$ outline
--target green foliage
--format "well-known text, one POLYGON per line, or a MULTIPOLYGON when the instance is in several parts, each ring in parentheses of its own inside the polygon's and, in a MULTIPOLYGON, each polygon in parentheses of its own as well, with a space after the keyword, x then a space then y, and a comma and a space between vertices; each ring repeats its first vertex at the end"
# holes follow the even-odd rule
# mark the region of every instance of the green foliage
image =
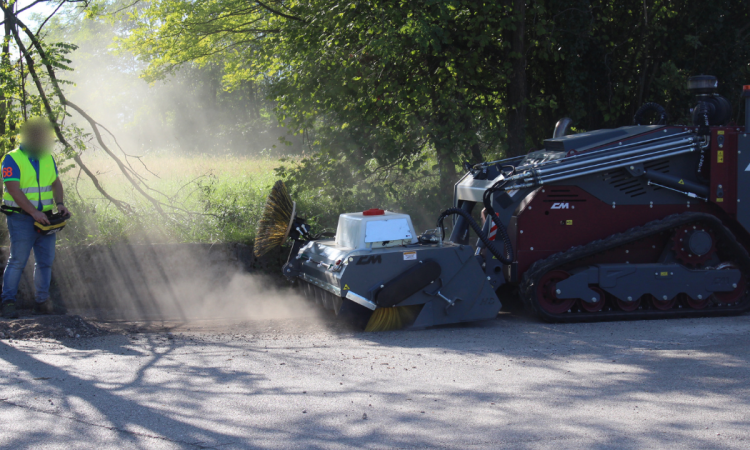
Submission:
MULTIPOLYGON (((109 192, 133 206, 133 213, 125 214, 97 195, 92 185, 75 176, 75 171, 63 178, 67 195, 66 202, 75 215, 60 237, 62 244, 83 245, 94 244, 168 242, 252 242, 255 236, 256 224, 263 210, 267 196, 273 183, 278 179, 271 167, 292 167, 298 160, 284 161, 233 156, 219 157, 204 155, 186 157, 169 154, 145 160, 160 177, 151 176, 148 181, 154 190, 171 193, 170 203, 181 209, 167 220, 155 212, 145 199, 133 193, 131 187, 124 178, 108 170, 108 161, 103 157, 89 157, 86 162, 92 170, 102 174, 101 181, 109 192), (173 169, 165 169, 170 163, 177 166, 173 169)), ((413 181, 411 190, 378 191, 379 199, 370 198, 371 192, 358 186, 333 197, 327 190, 299 188, 292 193, 299 212, 316 230, 335 229, 339 213, 378 207, 410 212, 417 227, 422 228, 434 227, 434 210, 426 209, 425 198, 433 206, 437 181, 435 174, 413 181)))
MULTIPOLYGON (((310 171, 303 166, 290 177, 317 189, 326 185, 315 181, 315 170, 328 169, 324 164, 344 164, 355 181, 373 184, 378 180, 386 191, 396 181, 395 172, 409 179, 417 177, 429 156, 436 162, 445 194, 454 179, 457 165, 467 160, 480 161, 483 152, 498 145, 504 136, 502 100, 508 72, 503 60, 509 56, 501 34, 514 23, 505 6, 497 2, 423 1, 395 2, 342 2, 328 9, 313 1, 299 7, 306 22, 292 21, 283 32, 268 40, 273 49, 266 63, 270 74, 276 60, 287 62, 275 75, 270 92, 277 104, 277 114, 289 127, 306 133, 306 142, 319 157, 309 159, 310 171)), ((335 182, 350 186, 347 178, 335 177, 335 182)), ((409 189, 409 181, 396 189, 409 189)))
MULTIPOLYGON (((466 160, 479 161, 485 153, 498 153, 504 136, 503 103, 507 81, 509 50, 502 34, 515 25, 507 6, 494 2, 436 1, 361 2, 351 1, 332 5, 319 1, 269 3, 280 15, 254 4, 207 0, 192 2, 160 0, 130 14, 137 26, 124 42, 125 47, 150 61, 145 75, 152 80, 170 73, 185 60, 202 65, 221 61, 225 71, 225 85, 232 89, 241 79, 265 80, 279 120, 301 135, 307 150, 315 155, 286 176, 333 197, 356 186, 375 195, 397 181, 398 175, 418 176, 429 157, 436 163, 442 186, 438 193, 448 193, 458 165, 466 160), (337 175, 335 185, 320 178, 321 174, 337 175)), ((394 187, 408 190, 408 183, 394 187)))
POLYGON ((750 81, 750 10, 745 3, 727 0, 689 1, 677 2, 658 0, 619 0, 615 2, 596 0, 556 0, 545 2, 545 14, 533 18, 548 29, 544 44, 530 46, 528 78, 532 80, 529 98, 555 100, 549 107, 532 109, 529 119, 530 140, 538 145, 549 135, 552 124, 563 115, 571 117, 579 131, 630 125, 637 109, 645 102, 652 101, 662 104, 667 110, 674 123, 689 123, 689 108, 694 106, 686 88, 687 77, 699 74, 710 74, 719 77, 721 93, 733 102, 737 99, 742 85, 750 81))
MULTIPOLYGON (((92 185, 77 177, 63 177, 68 207, 74 212, 74 217, 60 236, 63 244, 85 245, 90 244, 174 242, 252 242, 255 236, 256 222, 262 211, 270 188, 276 179, 270 168, 286 163, 275 160, 250 159, 234 156, 220 158, 205 156, 179 157, 175 155, 162 155, 149 161, 160 176, 147 180, 154 190, 171 193, 170 204, 178 208, 178 212, 165 218, 156 213, 144 198, 133 193, 130 184, 121 176, 111 173, 102 176, 102 182, 112 194, 124 199, 133 207, 132 212, 126 214, 98 196, 92 185), (164 170, 170 162, 184 169, 164 170)), ((98 172, 108 172, 105 157, 87 159, 89 166, 98 172)), ((318 199, 306 197, 300 200, 300 207, 310 212, 320 203, 318 199)))
POLYGON ((230 89, 243 80, 264 80, 280 121, 300 135, 311 156, 298 166, 280 173, 289 181, 334 199, 350 198, 355 191, 365 199, 386 198, 392 191, 408 191, 423 170, 437 170, 444 204, 459 163, 500 156, 506 151, 511 63, 522 55, 510 51, 510 34, 523 22, 525 32, 527 143, 539 147, 561 115, 571 116, 579 131, 630 124, 636 109, 645 101, 661 101, 675 119, 685 121, 690 103, 684 84, 688 75, 710 72, 720 77, 725 95, 735 99, 740 85, 750 79, 749 9, 731 0, 673 2, 661 1, 544 0, 527 2, 524 14, 513 9, 513 2, 453 0, 344 1, 333 4, 314 0, 285 2, 243 3, 232 0, 156 0, 130 14, 136 26, 123 45, 148 60, 147 78, 165 77, 186 60, 207 65, 221 60, 225 85, 230 89))
MULTIPOLYGON (((285 139, 301 146, 305 157, 280 166, 276 173, 290 184, 296 197, 320 226, 332 226, 338 213, 378 206, 433 217, 447 202, 461 162, 500 157, 509 150, 508 130, 518 110, 508 102, 518 84, 514 64, 525 59, 525 137, 528 148, 540 146, 560 116, 572 117, 576 131, 629 125, 639 105, 652 100, 664 105, 675 122, 687 122, 691 102, 684 83, 690 75, 706 73, 719 77, 722 94, 734 102, 742 84, 750 83, 750 11, 745 2, 711 0, 675 2, 663 0, 534 0, 530 1, 420 0, 345 0, 335 3, 312 0, 270 0, 262 2, 231 0, 154 0, 132 4, 108 0, 87 9, 90 20, 82 22, 71 13, 52 23, 54 40, 81 43, 76 68, 106 66, 104 79, 118 73, 139 74, 163 92, 188 93, 178 103, 145 112, 143 98, 124 93, 111 104, 128 105, 127 123, 148 122, 155 116, 186 143, 179 146, 218 153, 223 144, 211 146, 208 142, 237 142, 269 129, 277 120, 293 133, 285 139), (523 52, 510 50, 515 30, 523 31, 523 52), (119 54, 107 43, 115 38, 119 54)), ((198 211, 166 234, 171 238, 193 240, 246 239, 247 223, 255 220, 266 191, 254 184, 230 183, 219 175, 200 182, 198 211)), ((6 57, 0 72, 2 87, 0 145, 5 151, 13 146, 13 126, 25 110, 17 99, 24 94, 19 62, 6 57)), ((68 59, 72 46, 44 43, 55 67, 64 70, 74 65, 68 59)), ((70 88, 74 94, 94 96, 111 95, 98 84, 70 88)), ((80 149, 86 145, 86 133, 71 127, 65 131, 80 149)), ((33 91, 27 89, 29 111, 42 111, 33 91)), ((127 228, 110 227, 107 212, 97 222, 124 234, 127 228)))

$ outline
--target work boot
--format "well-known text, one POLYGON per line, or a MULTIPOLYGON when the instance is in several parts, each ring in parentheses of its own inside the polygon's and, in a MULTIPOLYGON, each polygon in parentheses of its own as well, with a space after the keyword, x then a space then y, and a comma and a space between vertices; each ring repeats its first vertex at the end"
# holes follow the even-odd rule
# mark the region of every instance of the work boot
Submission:
POLYGON ((19 314, 16 308, 15 302, 5 302, 2 306, 2 316, 9 319, 14 319, 19 317, 19 314))
POLYGON ((38 315, 47 315, 54 314, 54 306, 51 301, 52 300, 48 299, 43 302, 36 302, 34 306, 33 314, 38 315))

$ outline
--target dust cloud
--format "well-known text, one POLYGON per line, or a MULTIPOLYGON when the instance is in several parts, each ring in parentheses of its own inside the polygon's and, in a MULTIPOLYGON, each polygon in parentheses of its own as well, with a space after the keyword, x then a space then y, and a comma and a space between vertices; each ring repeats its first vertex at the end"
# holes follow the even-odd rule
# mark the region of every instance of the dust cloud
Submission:
MULTIPOLYGON (((111 320, 165 321, 190 321, 210 319, 236 321, 293 319, 308 322, 316 322, 327 314, 278 276, 248 272, 248 263, 262 265, 262 261, 254 260, 248 246, 228 244, 130 244, 124 245, 59 248, 53 271, 54 295, 58 295, 69 311, 88 317, 111 320)), ((25 286, 32 286, 30 272, 25 286)))
MULTIPOLYGON (((222 155, 229 154, 245 156, 287 154, 293 153, 298 147, 296 138, 279 126, 272 113, 274 104, 267 99, 264 84, 249 80, 229 85, 224 80, 224 69, 220 63, 195 64, 186 63, 155 79, 144 79, 148 62, 123 48, 117 41, 129 33, 131 25, 124 18, 111 22, 102 18, 86 19, 69 11, 64 25, 50 27, 48 39, 74 43, 78 47, 69 55, 71 71, 60 72, 61 77, 73 83, 66 85, 66 96, 111 132, 127 153, 138 155, 161 153, 188 155, 222 155), (280 137, 290 142, 291 146, 281 144, 280 137)), ((69 119, 87 133, 91 131, 87 122, 74 113, 69 119)), ((92 150, 98 147, 89 134, 85 138, 92 150)), ((113 138, 104 132, 107 144, 114 147, 113 138)))
MULTIPOLYGON (((270 277, 236 272, 229 280, 215 283, 197 280, 194 276, 189 279, 179 280, 163 286, 151 286, 158 304, 158 318, 194 320, 203 319, 251 320, 307 319, 317 317, 319 311, 295 290, 288 288, 278 288, 270 277)), ((127 308, 120 306, 120 311, 133 317, 138 315, 128 314, 127 308)), ((206 278, 204 274, 197 278, 206 278)))

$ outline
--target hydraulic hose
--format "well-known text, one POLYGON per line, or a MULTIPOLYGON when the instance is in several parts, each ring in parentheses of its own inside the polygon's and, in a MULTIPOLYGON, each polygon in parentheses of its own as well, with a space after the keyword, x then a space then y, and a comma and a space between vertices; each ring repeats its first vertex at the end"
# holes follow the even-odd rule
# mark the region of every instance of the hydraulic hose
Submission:
POLYGON ((450 208, 441 213, 437 221, 437 226, 445 236, 443 222, 444 218, 450 215, 460 215, 465 219, 489 251, 500 261, 504 264, 509 264, 513 262, 513 253, 510 239, 504 226, 499 219, 494 213, 490 216, 497 227, 503 241, 506 253, 506 256, 499 250, 483 231, 481 226, 476 222, 470 214, 463 210, 458 208, 450 208))
MULTIPOLYGON (((695 109, 694 116, 694 125, 699 126, 698 135, 707 139, 710 134, 710 110, 708 104, 705 102, 699 102, 695 109)), ((706 145, 699 145, 700 151, 696 171, 698 179, 704 183, 708 181, 708 179, 703 173, 708 162, 706 151, 706 145)))
POLYGON ((500 220, 495 211, 492 204, 492 196, 495 192, 499 192, 507 182, 507 180, 500 180, 484 192, 482 201, 484 206, 487 217, 491 218, 493 222, 497 227, 505 248, 506 256, 507 261, 496 254, 495 256, 505 264, 509 264, 513 261, 514 257, 512 245, 507 230, 500 220))
POLYGON ((649 102, 642 105, 637 111, 634 116, 633 121, 634 125, 642 125, 645 121, 645 117, 646 113, 650 112, 654 112, 657 116, 657 122, 653 125, 667 125, 668 119, 668 115, 665 109, 660 105, 654 102, 649 102))

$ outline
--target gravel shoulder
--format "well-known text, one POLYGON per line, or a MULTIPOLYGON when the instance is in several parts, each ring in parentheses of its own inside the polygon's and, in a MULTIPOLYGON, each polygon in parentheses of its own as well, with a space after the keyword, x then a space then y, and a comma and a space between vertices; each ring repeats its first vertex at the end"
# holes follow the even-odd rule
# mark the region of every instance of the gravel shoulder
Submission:
POLYGON ((701 319, 550 325, 507 313, 490 322, 425 330, 381 333, 353 332, 328 319, 167 321, 163 322, 85 322, 99 332, 91 337, 44 337, 0 339, 0 419, 2 423, 1 448, 266 448, 270 449, 419 448, 605 449, 682 448, 748 449, 750 414, 750 316, 701 319))

